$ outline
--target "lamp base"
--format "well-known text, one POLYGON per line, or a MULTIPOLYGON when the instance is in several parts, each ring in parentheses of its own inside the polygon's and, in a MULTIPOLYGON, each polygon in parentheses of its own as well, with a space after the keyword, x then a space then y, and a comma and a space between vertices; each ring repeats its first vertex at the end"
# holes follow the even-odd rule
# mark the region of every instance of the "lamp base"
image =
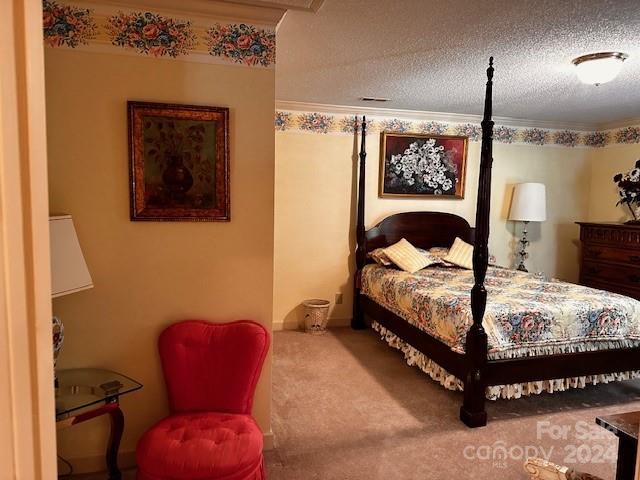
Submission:
POLYGON ((62 321, 56 316, 52 316, 52 338, 53 346, 54 368, 54 387, 57 389, 59 385, 56 373, 56 367, 57 359, 62 348, 64 340, 64 326, 62 321))
POLYGON ((528 272, 525 265, 525 261, 528 257, 527 248, 530 243, 527 238, 527 229, 528 221, 523 221, 523 227, 522 236, 519 241, 520 245, 520 248, 517 254, 520 258, 519 265, 515 268, 519 271, 528 272))

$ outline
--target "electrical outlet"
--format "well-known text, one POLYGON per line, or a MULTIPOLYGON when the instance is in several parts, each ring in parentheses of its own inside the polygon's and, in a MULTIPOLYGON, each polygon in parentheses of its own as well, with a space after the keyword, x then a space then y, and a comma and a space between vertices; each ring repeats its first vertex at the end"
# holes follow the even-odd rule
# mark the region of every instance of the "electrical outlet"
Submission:
POLYGON ((336 293, 335 296, 335 304, 342 304, 343 302, 343 294, 341 293, 336 293))

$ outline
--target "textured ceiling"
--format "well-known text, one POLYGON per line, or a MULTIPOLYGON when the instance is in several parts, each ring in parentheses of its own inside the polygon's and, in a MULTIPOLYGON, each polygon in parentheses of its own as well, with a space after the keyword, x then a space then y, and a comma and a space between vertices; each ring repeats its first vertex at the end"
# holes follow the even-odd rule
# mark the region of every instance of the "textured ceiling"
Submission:
POLYGON ((603 125, 640 118, 640 0, 368 0, 326 0, 317 13, 289 11, 278 28, 277 39, 276 98, 280 100, 354 106, 366 106, 466 114, 482 114, 485 72, 488 56, 495 56, 494 114, 498 116, 545 121, 603 125), (580 83, 570 62, 573 58, 586 53, 609 50, 622 51, 630 55, 618 77, 610 83, 597 87, 580 83), (390 102, 374 105, 358 100, 365 96, 391 98, 390 102))

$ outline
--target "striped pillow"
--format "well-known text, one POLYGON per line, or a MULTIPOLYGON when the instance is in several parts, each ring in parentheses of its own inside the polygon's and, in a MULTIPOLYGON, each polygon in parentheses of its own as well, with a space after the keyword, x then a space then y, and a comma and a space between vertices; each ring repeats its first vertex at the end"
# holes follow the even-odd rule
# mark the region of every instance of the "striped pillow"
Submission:
POLYGON ((399 242, 384 249, 384 252, 391 261, 401 269, 410 273, 414 273, 434 263, 430 258, 420 252, 404 238, 399 241, 399 242))
POLYGON ((456 267, 458 266, 445 261, 444 259, 449 253, 449 248, 443 247, 431 247, 428 252, 436 261, 439 266, 444 267, 456 267))
POLYGON ((373 259, 378 265, 387 266, 391 266, 393 263, 384 252, 384 248, 377 248, 372 251, 368 253, 368 257, 373 259))
POLYGON ((453 244, 449 250, 448 254, 443 260, 466 269, 473 269, 473 265, 472 261, 473 257, 473 246, 456 237, 453 244))

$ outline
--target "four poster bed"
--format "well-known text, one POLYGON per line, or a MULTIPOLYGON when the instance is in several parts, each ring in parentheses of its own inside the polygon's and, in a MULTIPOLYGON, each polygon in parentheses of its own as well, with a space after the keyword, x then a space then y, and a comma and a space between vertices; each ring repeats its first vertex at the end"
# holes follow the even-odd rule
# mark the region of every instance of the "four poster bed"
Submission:
POLYGON ((389 344, 403 350, 410 363, 418 366, 448 388, 464 390, 464 397, 459 416, 468 427, 485 426, 487 421, 485 398, 510 398, 530 393, 536 393, 640 376, 640 302, 618 295, 557 281, 547 281, 534 275, 489 266, 488 246, 493 133, 492 98, 493 57, 488 68, 482 132, 481 160, 477 200, 476 227, 472 228, 466 220, 453 214, 434 212, 410 212, 391 215, 370 230, 365 230, 365 198, 366 120, 362 118, 356 229, 357 241, 353 328, 364 328, 369 324, 385 338, 389 344), (368 259, 368 254, 378 248, 386 248, 404 238, 417 248, 450 247, 457 237, 473 245, 473 271, 430 267, 413 274, 377 265, 368 259))

